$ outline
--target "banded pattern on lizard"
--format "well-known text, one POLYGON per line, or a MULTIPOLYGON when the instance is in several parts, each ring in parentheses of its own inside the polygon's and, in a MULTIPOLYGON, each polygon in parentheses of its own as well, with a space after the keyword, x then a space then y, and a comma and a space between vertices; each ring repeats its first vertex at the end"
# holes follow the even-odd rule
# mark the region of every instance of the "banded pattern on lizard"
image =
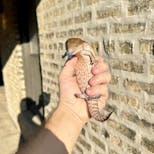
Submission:
POLYGON ((92 68, 95 63, 95 54, 93 49, 88 43, 84 41, 79 38, 71 38, 66 41, 66 47, 67 51, 65 53, 63 57, 67 56, 69 61, 73 56, 76 56, 78 58, 77 61, 75 69, 75 74, 77 79, 78 85, 81 91, 81 94, 75 94, 76 97, 80 98, 85 99, 86 103, 87 103, 90 116, 99 121, 103 121, 102 122, 106 120, 111 116, 112 112, 105 116, 100 113, 98 105, 100 103, 101 99, 100 100, 101 95, 95 96, 90 96, 86 95, 86 90, 89 86, 89 81, 93 75, 91 71, 92 68))

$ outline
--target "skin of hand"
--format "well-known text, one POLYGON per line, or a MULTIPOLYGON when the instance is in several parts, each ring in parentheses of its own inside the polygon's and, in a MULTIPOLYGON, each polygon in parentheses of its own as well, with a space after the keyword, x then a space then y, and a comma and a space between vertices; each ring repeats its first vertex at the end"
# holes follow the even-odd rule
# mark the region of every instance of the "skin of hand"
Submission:
MULTIPOLYGON (((80 91, 77 83, 76 78, 74 75, 74 70, 77 60, 76 56, 66 63, 63 69, 60 74, 59 79, 60 98, 58 106, 52 115, 50 116, 45 125, 45 129, 46 128, 56 135, 59 140, 64 143, 65 146, 69 154, 72 150, 80 133, 81 130, 86 122, 88 122, 90 118, 85 100, 77 98, 73 95, 76 93, 80 93, 80 91)), ((108 66, 103 60, 101 57, 97 57, 96 60, 97 61, 96 65, 92 68, 92 72, 94 76, 90 79, 89 83, 90 87, 89 88, 88 87, 86 92, 87 94, 92 96, 100 94, 102 95, 102 102, 99 106, 101 110, 105 105, 108 95, 108 90, 107 86, 109 82, 111 79, 110 73, 108 71, 108 66)))
MULTIPOLYGON (((86 123, 89 119, 90 118, 85 100, 77 98, 73 95, 76 93, 81 93, 78 86, 74 72, 75 66, 77 59, 78 58, 74 57, 66 63, 61 73, 60 74, 59 79, 60 99, 60 103, 59 105, 63 104, 64 105, 79 117, 83 123, 86 123)), ((101 94, 102 103, 98 105, 100 110, 103 108, 104 108, 106 101, 108 97, 108 88, 107 86, 110 80, 111 80, 111 76, 108 69, 108 65, 104 62, 102 57, 98 56, 96 58, 96 63, 92 69, 93 76, 90 80, 89 83, 90 87, 88 88, 87 89, 86 93, 90 96, 94 96, 100 94, 101 94)))

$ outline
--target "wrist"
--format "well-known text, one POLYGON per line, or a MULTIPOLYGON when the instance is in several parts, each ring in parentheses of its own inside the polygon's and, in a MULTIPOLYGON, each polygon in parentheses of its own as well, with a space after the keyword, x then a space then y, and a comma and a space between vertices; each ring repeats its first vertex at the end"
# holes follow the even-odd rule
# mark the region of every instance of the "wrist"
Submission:
POLYGON ((53 114, 48 120, 45 126, 48 129, 54 133, 65 145, 69 153, 71 151, 74 145, 81 130, 85 123, 66 105, 62 103, 60 103, 60 104, 57 108, 53 114))

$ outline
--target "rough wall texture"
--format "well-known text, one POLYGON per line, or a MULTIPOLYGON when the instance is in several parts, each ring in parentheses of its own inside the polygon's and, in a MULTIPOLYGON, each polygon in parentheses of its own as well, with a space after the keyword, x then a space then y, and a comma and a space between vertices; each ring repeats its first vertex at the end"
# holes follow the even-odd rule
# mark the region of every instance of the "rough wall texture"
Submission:
POLYGON ((89 41, 97 46, 99 50, 99 55, 102 55, 109 64, 111 69, 112 80, 109 86, 110 94, 106 108, 107 112, 113 109, 114 113, 108 121, 104 123, 100 123, 92 120, 83 128, 73 153, 96 154, 149 154, 154 153, 154 56, 154 4, 154 0, 118 0, 116 1, 102 0, 42 0, 38 6, 37 11, 38 20, 41 57, 41 61, 43 82, 43 90, 46 92, 51 93, 51 102, 46 111, 46 115, 57 105, 58 99, 58 75, 64 62, 61 57, 65 50, 64 43, 70 37, 80 37, 89 41))
POLYGON ((5 90, 7 101, 8 111, 10 115, 14 121, 17 127, 18 127, 18 116, 21 111, 21 107, 20 107, 22 98, 25 98, 25 85, 24 76, 24 72, 22 68, 23 64, 22 59, 22 53, 21 47, 20 45, 16 45, 16 46, 12 52, 12 53, 7 63, 3 69, 3 73, 5 86, 5 90))
POLYGON ((22 49, 20 44, 19 43, 19 36, 17 24, 16 13, 16 6, 14 1, 10 1, 8 4, 8 2, 4 0, 3 3, 3 12, 0 16, 1 18, 0 43, 0 51, 1 51, 0 55, 2 60, 3 70, 3 75, 5 86, 5 90, 7 101, 7 105, 9 113, 17 125, 17 117, 20 111, 20 105, 21 99, 25 97, 25 88, 24 77, 23 64, 22 49))

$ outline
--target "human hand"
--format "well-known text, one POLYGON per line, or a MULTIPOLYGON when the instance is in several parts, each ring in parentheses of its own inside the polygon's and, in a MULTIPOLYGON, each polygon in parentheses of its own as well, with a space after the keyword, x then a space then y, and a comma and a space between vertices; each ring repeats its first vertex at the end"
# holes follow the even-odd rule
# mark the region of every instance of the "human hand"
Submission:
MULTIPOLYGON (((60 102, 59 106, 61 106, 65 105, 68 109, 79 117, 84 123, 88 121, 90 117, 85 100, 77 98, 73 95, 76 93, 81 93, 77 83, 76 78, 74 75, 74 70, 76 63, 77 59, 78 58, 74 57, 66 63, 59 77, 60 97, 60 102)), ((108 71, 108 66, 103 60, 103 58, 98 56, 99 57, 96 57, 97 64, 92 68, 93 77, 89 80, 89 84, 90 86, 86 91, 87 95, 92 96, 94 96, 100 94, 102 95, 101 100, 102 98, 102 103, 98 105, 100 109, 104 107, 108 96, 108 90, 107 86, 110 80, 111 80, 111 76, 109 72, 108 71)))

